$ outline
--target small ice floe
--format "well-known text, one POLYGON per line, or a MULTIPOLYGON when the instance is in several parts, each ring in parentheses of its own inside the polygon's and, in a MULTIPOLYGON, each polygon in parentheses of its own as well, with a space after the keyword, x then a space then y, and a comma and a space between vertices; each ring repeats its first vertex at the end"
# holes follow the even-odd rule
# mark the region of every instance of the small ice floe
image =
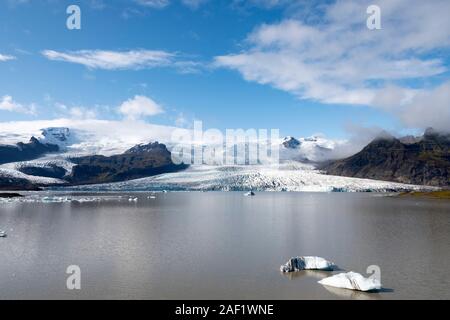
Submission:
POLYGON ((371 291, 380 290, 382 286, 379 280, 372 278, 366 278, 360 274, 351 271, 347 273, 342 273, 325 278, 317 282, 323 285, 332 287, 348 289, 360 291, 371 291))
POLYGON ((102 200, 101 198, 91 197, 93 198, 85 197, 87 198, 83 198, 73 199, 72 201, 80 203, 97 202, 103 201, 102 200))
POLYGON ((156 196, 152 194, 153 195, 147 196, 147 199, 156 199, 156 196))
POLYGON ((41 197, 41 202, 44 203, 62 203, 71 202, 72 200, 71 198, 65 197, 47 196, 42 198, 41 197))
POLYGON ((255 193, 252 191, 245 193, 244 196, 255 196, 255 193))
POLYGON ((129 198, 128 201, 131 202, 137 202, 138 200, 138 198, 136 197, 134 198, 129 198))
POLYGON ((0 238, 4 238, 8 236, 7 235, 5 231, 0 230, 0 238))
POLYGON ((336 266, 334 263, 320 257, 310 256, 303 256, 299 257, 293 257, 285 264, 279 267, 281 272, 292 272, 304 270, 320 270, 329 271, 333 270, 336 266))

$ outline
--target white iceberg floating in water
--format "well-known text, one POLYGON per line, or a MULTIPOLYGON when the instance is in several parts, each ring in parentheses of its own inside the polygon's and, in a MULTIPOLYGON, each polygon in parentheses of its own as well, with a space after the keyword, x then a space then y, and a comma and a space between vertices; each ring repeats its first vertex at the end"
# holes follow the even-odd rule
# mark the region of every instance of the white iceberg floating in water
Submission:
POLYGON ((304 256, 300 257, 293 257, 285 264, 280 267, 280 271, 285 272, 292 272, 304 270, 329 270, 329 271, 333 270, 336 266, 334 263, 327 260, 323 258, 314 256, 304 256))
POLYGON ((7 235, 5 231, 1 231, 0 229, 0 238, 4 238, 8 236, 7 235))
POLYGON ((252 191, 245 193, 244 196, 255 196, 255 193, 252 191))
POLYGON ((342 273, 325 278, 317 282, 323 285, 339 288, 352 289, 350 290, 367 291, 380 290, 382 286, 379 280, 372 278, 366 278, 360 274, 355 272, 350 272, 346 273, 342 273))
POLYGON ((73 201, 70 198, 66 197, 65 197, 48 196, 41 198, 41 202, 46 203, 64 203, 73 201))

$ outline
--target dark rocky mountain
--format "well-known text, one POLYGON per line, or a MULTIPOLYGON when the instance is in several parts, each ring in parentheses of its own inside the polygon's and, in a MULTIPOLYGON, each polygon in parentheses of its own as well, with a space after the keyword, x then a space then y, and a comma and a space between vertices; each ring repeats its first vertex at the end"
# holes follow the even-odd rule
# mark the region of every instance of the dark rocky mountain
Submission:
POLYGON ((424 134, 422 138, 415 138, 397 139, 391 136, 384 135, 374 140, 361 151, 354 155, 348 158, 323 164, 320 168, 331 175, 335 175, 382 180, 422 185, 439 186, 450 186, 450 134, 442 134, 430 128, 424 134))
POLYGON ((126 151, 122 154, 109 156, 94 155, 71 159, 77 165, 73 167, 71 175, 66 179, 72 184, 89 184, 106 183, 122 181, 140 178, 169 172, 173 172, 185 169, 187 165, 176 165, 172 162, 171 155, 164 144, 156 142, 148 144, 136 146, 126 151))
POLYGON ((4 177, 0 176, 0 190, 14 191, 19 190, 40 190, 39 186, 30 181, 26 179, 14 177, 4 177))
POLYGON ((0 145, 0 164, 8 163, 12 162, 33 160, 47 153, 55 152, 59 151, 59 147, 57 145, 42 143, 33 136, 28 143, 24 143, 20 142, 15 145, 0 145))
POLYGON ((19 171, 25 174, 33 176, 47 177, 49 178, 64 179, 64 178, 67 173, 65 169, 54 164, 50 164, 47 166, 40 166, 24 165, 17 169, 19 171))

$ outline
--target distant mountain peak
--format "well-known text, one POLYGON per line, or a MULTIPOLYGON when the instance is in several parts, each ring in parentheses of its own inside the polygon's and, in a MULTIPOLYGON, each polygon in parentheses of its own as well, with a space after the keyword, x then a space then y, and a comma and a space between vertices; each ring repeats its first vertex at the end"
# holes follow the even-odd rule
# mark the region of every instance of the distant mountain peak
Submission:
POLYGON ((0 146, 0 164, 8 163, 11 162, 26 161, 35 159, 47 153, 58 152, 59 150, 59 146, 47 143, 41 143, 36 137, 32 136, 28 143, 19 142, 15 146, 9 145, 4 146, 0 146))
POLYGON ((434 129, 435 128, 429 127, 425 129, 424 135, 425 137, 434 136, 439 134, 439 132, 434 129))
POLYGON ((417 137, 412 135, 408 135, 403 137, 402 137, 399 139, 401 143, 406 144, 413 144, 419 142, 424 138, 422 137, 417 137))
POLYGON ((156 141, 155 142, 151 142, 147 144, 139 144, 125 151, 124 154, 135 153, 140 153, 151 152, 159 149, 163 150, 167 150, 166 146, 156 141))
POLYGON ((36 137, 32 136, 29 141, 29 143, 36 144, 40 144, 40 142, 36 137))
POLYGON ((379 140, 392 140, 397 139, 392 134, 385 130, 383 130, 375 137, 374 141, 379 140))
POLYGON ((46 144, 51 144, 59 146, 61 149, 65 149, 65 147, 69 144, 69 140, 71 137, 71 132, 69 128, 63 127, 51 127, 47 128, 41 129, 41 133, 42 137, 38 139, 40 142, 46 144))
POLYGON ((287 136, 283 139, 282 144, 283 146, 290 149, 294 149, 300 146, 301 144, 301 142, 295 138, 291 136, 287 136))

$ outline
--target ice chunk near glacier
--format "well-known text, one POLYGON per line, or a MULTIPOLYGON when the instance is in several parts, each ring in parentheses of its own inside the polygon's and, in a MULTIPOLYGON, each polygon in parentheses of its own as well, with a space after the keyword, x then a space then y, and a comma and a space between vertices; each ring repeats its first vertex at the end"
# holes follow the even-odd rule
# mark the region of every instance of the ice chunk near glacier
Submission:
POLYGON ((325 278, 317 282, 323 285, 328 286, 339 288, 343 288, 348 289, 360 291, 369 291, 380 290, 382 286, 379 280, 374 278, 366 278, 360 274, 355 272, 351 271, 347 273, 342 273, 325 278))
POLYGON ((255 196, 255 193, 252 191, 245 193, 244 196, 255 196))
POLYGON ((0 238, 4 238, 8 236, 7 235, 5 231, 0 230, 0 238))
POLYGON ((303 256, 299 257, 293 257, 285 264, 280 267, 280 271, 285 272, 292 272, 304 270, 325 270, 329 271, 333 270, 336 266, 334 263, 327 260, 323 258, 314 256, 303 256))
POLYGON ((44 203, 62 203, 71 202, 71 199, 67 197, 61 197, 51 196, 48 196, 41 198, 41 202, 44 203))

